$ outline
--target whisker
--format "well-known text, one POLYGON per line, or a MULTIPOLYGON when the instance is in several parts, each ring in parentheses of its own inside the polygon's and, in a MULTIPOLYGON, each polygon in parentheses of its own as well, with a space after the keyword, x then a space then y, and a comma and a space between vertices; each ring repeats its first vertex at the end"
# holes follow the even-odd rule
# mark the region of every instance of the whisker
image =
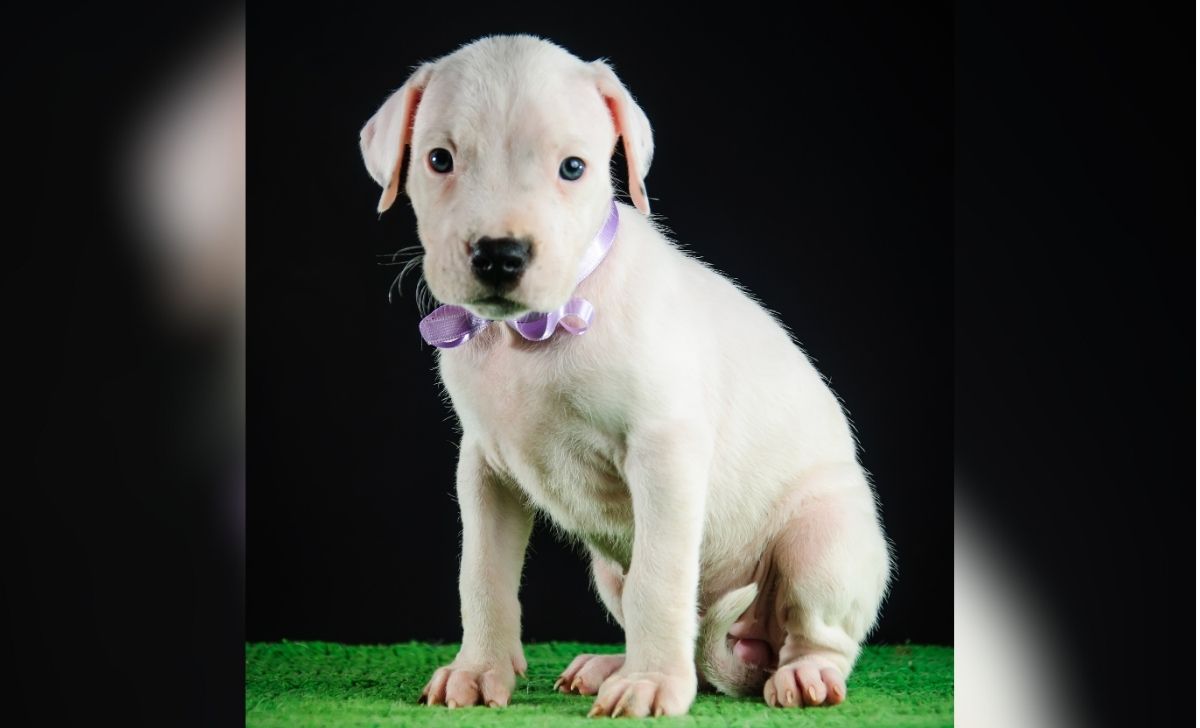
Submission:
POLYGON ((403 263, 403 260, 396 260, 399 258, 410 255, 419 255, 423 246, 419 245, 407 246, 389 254, 377 254, 376 258, 389 258, 391 262, 380 262, 379 265, 398 265, 403 263))
MULTIPOLYGON (((393 289, 398 295, 403 295, 402 287, 404 277, 410 272, 415 269, 419 269, 424 257, 421 253, 414 254, 405 262, 403 267, 395 277, 388 290, 388 302, 393 303, 393 289)), ((420 279, 418 283, 418 292, 420 288, 420 279)))
POLYGON ((435 303, 433 297, 428 288, 427 282, 422 275, 418 280, 416 290, 418 310, 422 316, 427 315, 433 308, 435 303))
MULTIPOLYGON (((388 288, 387 299, 390 304, 394 302, 393 294, 403 295, 403 283, 406 276, 414 270, 420 271, 424 258, 423 247, 418 244, 402 248, 393 253, 377 255, 376 258, 384 258, 389 260, 378 262, 378 265, 399 265, 403 266, 388 288)), ((422 317, 434 308, 435 302, 422 273, 418 275, 415 292, 417 306, 422 317)))

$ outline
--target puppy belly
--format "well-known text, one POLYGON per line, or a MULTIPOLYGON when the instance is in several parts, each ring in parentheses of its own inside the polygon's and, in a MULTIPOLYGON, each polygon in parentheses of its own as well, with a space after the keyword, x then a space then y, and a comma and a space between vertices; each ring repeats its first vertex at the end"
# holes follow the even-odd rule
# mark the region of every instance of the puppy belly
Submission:
POLYGON ((765 639, 736 639, 733 649, 735 655, 743 662, 752 667, 769 668, 774 666, 773 652, 765 639))
POLYGON ((735 656, 749 666, 765 669, 774 669, 778 664, 778 656, 784 635, 775 617, 775 605, 778 588, 778 576, 773 559, 772 548, 768 547, 756 566, 751 580, 758 585, 758 595, 746 610, 728 630, 727 639, 735 656))

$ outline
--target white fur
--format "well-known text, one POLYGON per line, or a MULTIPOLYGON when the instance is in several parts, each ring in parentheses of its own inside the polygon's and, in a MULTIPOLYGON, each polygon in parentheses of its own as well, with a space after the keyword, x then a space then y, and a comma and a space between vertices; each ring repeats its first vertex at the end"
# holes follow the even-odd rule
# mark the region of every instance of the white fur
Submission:
POLYGON ((412 150, 406 189, 417 214, 429 288, 441 302, 464 305, 489 318, 552 309, 574 294, 592 301, 598 314, 587 334, 527 343, 500 322, 439 358, 441 375, 463 429, 457 487, 464 528, 460 591, 464 632, 461 654, 425 689, 430 702, 507 704, 515 671, 524 671, 517 590, 533 513, 539 510, 592 551, 600 595, 627 632, 625 663, 598 686, 595 712, 609 714, 684 713, 695 695, 698 674, 725 691, 737 692, 742 668, 729 650, 728 625, 760 591, 741 590, 714 609, 724 595, 754 582, 767 559, 783 573, 768 632, 780 662, 764 688, 768 701, 787 705, 784 667, 794 667, 797 690, 823 695, 848 674, 877 613, 890 573, 889 552, 848 422, 837 399, 783 327, 739 287, 672 244, 663 229, 635 208, 620 204, 620 230, 608 258, 575 290, 574 275, 583 250, 600 227, 613 191, 607 165, 618 137, 624 138, 634 200, 648 214, 643 184, 653 147, 649 122, 607 64, 583 62, 547 41, 527 36, 486 37, 420 69, 362 130, 364 161, 384 190, 381 210, 391 204, 406 144, 412 150), (471 275, 466 246, 479 236, 527 236, 533 240, 533 263, 510 296, 520 305, 509 311, 474 303, 484 292, 471 275), (588 162, 584 179, 567 183, 557 177, 558 161, 573 154, 588 162), (453 149, 455 172, 438 176, 426 162, 433 147, 453 149), (801 675, 823 675, 823 685, 801 675))

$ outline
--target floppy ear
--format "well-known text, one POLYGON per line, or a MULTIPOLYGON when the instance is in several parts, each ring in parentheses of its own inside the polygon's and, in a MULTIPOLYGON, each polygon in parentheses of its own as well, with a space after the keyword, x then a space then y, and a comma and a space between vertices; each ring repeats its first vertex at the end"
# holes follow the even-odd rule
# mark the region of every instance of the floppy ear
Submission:
POLYGON ((378 210, 381 214, 392 205, 397 195, 400 182, 399 178, 406 147, 409 143, 416 110, 433 68, 432 63, 426 63, 417 68, 402 87, 391 96, 365 125, 360 132, 360 147, 365 164, 370 174, 384 190, 378 204, 378 210))
POLYGON ((597 74, 597 85, 611 113, 618 135, 623 139, 625 156, 627 163, 628 184, 633 204, 644 214, 649 215, 650 209, 644 180, 648 173, 653 155, 653 139, 649 120, 611 68, 604 60, 597 60, 591 64, 597 74))

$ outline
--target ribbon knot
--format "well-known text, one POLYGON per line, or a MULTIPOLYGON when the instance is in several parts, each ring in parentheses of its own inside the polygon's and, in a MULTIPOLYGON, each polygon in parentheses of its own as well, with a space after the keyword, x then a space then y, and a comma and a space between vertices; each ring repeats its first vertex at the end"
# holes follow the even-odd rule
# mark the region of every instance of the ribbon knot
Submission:
MULTIPOLYGON (((537 342, 550 338, 560 326, 571 335, 581 335, 587 331, 594 319, 594 309, 591 303, 582 297, 573 297, 562 306, 550 312, 534 312, 516 319, 506 320, 507 324, 525 339, 537 342)), ((492 320, 477 316, 461 306, 442 305, 420 321, 419 329, 424 341, 443 350, 460 346, 488 327, 492 320)), ((610 203, 610 210, 606 221, 585 252, 576 281, 576 286, 589 276, 606 256, 615 240, 619 219, 618 209, 614 198, 610 203)))

